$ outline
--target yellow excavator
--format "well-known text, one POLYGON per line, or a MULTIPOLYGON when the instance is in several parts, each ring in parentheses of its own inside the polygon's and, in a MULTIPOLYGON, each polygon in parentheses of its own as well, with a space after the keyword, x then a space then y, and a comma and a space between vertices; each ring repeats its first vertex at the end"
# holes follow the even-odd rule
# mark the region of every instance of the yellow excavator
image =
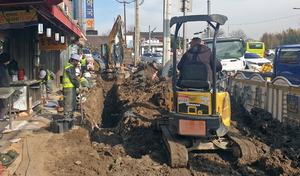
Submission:
POLYGON ((108 37, 108 44, 105 44, 101 46, 102 50, 102 52, 101 52, 104 58, 106 59, 107 63, 107 67, 106 72, 114 72, 116 68, 120 68, 123 61, 124 51, 125 43, 123 37, 122 30, 122 26, 123 22, 121 17, 119 14, 116 19, 112 29, 108 37), (118 44, 116 44, 116 35, 118 38, 118 44))
POLYGON ((213 44, 211 49, 213 54, 212 59, 213 81, 210 83, 205 63, 198 61, 191 61, 185 62, 182 72, 182 78, 178 84, 176 67, 173 67, 172 90, 170 93, 169 117, 167 121, 158 122, 158 126, 161 132, 164 143, 168 152, 170 167, 186 167, 188 162, 188 153, 197 150, 231 150, 236 157, 243 158, 250 162, 255 162, 257 159, 257 151, 255 145, 236 133, 229 132, 231 120, 231 115, 230 96, 226 89, 221 87, 222 81, 226 81, 226 78, 219 79, 221 74, 216 74, 216 43, 220 25, 224 25, 227 20, 227 16, 214 14, 212 15, 197 15, 173 17, 170 22, 170 27, 175 26, 175 31, 173 43, 173 65, 177 65, 177 60, 176 47, 178 36, 178 32, 183 23, 200 21, 207 22, 214 30, 213 44))

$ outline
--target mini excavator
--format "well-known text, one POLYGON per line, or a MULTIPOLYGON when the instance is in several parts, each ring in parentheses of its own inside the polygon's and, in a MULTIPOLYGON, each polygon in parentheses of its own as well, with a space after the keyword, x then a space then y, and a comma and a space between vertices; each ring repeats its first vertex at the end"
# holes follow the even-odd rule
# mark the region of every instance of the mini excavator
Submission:
POLYGON ((230 94, 217 87, 221 85, 216 72, 216 40, 220 25, 224 25, 227 20, 227 16, 216 14, 212 15, 197 15, 173 17, 170 22, 170 27, 175 26, 175 30, 173 46, 173 65, 177 65, 176 43, 177 43, 178 32, 183 23, 199 21, 207 22, 214 30, 213 43, 212 47, 213 59, 212 65, 213 75, 213 84, 210 83, 205 63, 198 61, 189 61, 184 64, 182 72, 182 78, 179 84, 177 82, 176 67, 173 67, 172 90, 170 93, 169 117, 167 122, 157 123, 161 132, 164 143, 168 152, 170 166, 174 168, 179 167, 186 167, 188 163, 188 152, 199 150, 231 150, 236 157, 243 158, 252 163, 257 160, 257 150, 253 143, 235 133, 229 132, 231 120, 230 94))

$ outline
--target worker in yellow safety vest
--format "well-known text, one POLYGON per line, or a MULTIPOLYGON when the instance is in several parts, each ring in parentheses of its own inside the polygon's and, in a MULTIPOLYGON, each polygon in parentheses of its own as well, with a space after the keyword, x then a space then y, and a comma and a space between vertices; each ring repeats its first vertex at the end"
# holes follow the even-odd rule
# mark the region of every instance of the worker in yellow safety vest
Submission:
POLYGON ((88 64, 87 59, 85 54, 83 54, 81 59, 80 62, 81 66, 82 76, 87 70, 87 66, 88 64))
POLYGON ((53 81, 56 77, 54 73, 50 70, 48 69, 44 69, 44 68, 40 70, 39 75, 40 80, 38 82, 41 84, 42 90, 46 89, 47 99, 49 99, 50 101, 49 94, 53 93, 52 92, 52 79, 53 81))
POLYGON ((74 117, 74 113, 76 106, 76 88, 79 88, 79 83, 77 79, 75 68, 78 64, 80 61, 80 56, 76 54, 72 54, 70 60, 69 58, 69 62, 64 66, 63 73, 62 83, 63 87, 64 103, 64 120, 68 121, 75 120, 74 117))

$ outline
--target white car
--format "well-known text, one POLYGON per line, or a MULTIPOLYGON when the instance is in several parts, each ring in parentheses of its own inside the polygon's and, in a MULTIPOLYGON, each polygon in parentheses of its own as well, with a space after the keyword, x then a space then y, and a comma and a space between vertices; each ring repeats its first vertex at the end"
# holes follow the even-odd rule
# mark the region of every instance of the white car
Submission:
POLYGON ((158 53, 145 53, 141 56, 140 60, 146 62, 153 63, 162 64, 162 55, 161 55, 158 53))
POLYGON ((257 53, 249 52, 247 51, 246 53, 245 51, 244 58, 246 62, 246 69, 251 69, 260 70, 261 66, 267 63, 271 63, 271 61, 265 58, 263 58, 256 54, 257 53))

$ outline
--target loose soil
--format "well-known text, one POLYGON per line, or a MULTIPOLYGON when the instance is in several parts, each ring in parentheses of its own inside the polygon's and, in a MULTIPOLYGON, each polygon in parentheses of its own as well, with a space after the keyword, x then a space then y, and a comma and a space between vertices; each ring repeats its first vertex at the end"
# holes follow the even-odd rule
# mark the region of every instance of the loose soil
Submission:
POLYGON ((257 108, 252 109, 250 113, 244 110, 238 100, 232 100, 232 124, 231 131, 242 135, 253 143, 260 150, 258 161, 249 165, 248 161, 237 160, 230 151, 210 151, 189 153, 189 159, 187 168, 171 168, 168 164, 167 154, 161 139, 157 126, 157 120, 166 120, 168 116, 169 94, 171 87, 171 78, 161 77, 159 71, 155 79, 151 79, 157 68, 150 64, 141 66, 137 71, 125 79, 123 74, 117 75, 97 75, 97 87, 93 88, 87 95, 87 99, 82 106, 85 120, 81 121, 80 111, 76 113, 78 120, 75 128, 62 134, 52 134, 48 128, 42 129, 27 136, 25 141, 36 145, 43 141, 43 147, 38 149, 37 155, 31 154, 32 159, 40 158, 37 162, 28 166, 27 170, 32 172, 24 175, 63 176, 91 176, 104 175, 113 176, 170 175, 213 176, 217 175, 250 176, 293 176, 300 175, 300 133, 299 126, 294 123, 281 123, 269 113, 257 108), (33 168, 41 168, 36 170, 33 168))

